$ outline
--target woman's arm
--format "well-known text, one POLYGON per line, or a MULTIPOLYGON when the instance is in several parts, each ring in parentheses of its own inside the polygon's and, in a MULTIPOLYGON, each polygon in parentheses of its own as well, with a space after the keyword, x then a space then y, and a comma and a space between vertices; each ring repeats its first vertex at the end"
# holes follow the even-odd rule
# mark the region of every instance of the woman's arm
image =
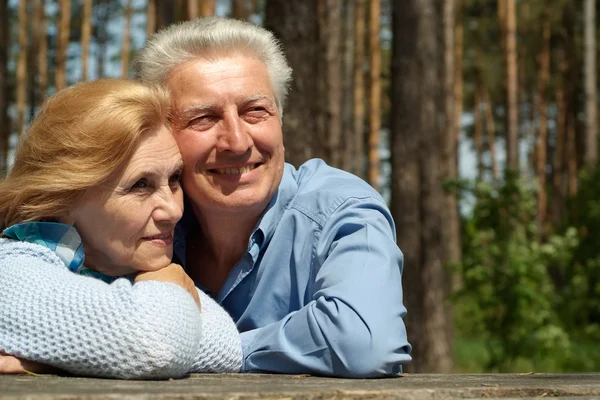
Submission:
POLYGON ((242 351, 240 335, 236 326, 230 315, 214 300, 209 296, 200 290, 198 290, 202 307, 202 313, 203 335, 199 350, 195 361, 190 372, 232 373, 239 372, 242 366, 242 351))
POLYGON ((20 358, 45 364, 79 375, 130 379, 165 378, 181 376, 190 370, 198 352, 201 338, 201 314, 192 297, 182 288, 172 283, 152 281, 141 282, 135 285, 125 279, 119 279, 110 285, 93 278, 76 275, 67 270, 53 253, 42 247, 25 243, 5 243, 0 246, 0 351, 20 358))

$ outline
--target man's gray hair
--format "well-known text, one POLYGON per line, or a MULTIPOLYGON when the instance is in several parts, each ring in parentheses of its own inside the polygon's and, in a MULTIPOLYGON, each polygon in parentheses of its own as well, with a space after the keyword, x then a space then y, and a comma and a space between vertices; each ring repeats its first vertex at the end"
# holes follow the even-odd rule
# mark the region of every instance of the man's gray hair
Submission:
POLYGON ((279 42, 272 32, 251 23, 239 20, 220 17, 204 17, 193 20, 171 25, 159 31, 150 38, 134 60, 133 65, 137 78, 148 81, 165 84, 172 70, 184 63, 198 59, 212 60, 234 53, 248 54, 263 62, 266 66, 279 112, 281 118, 290 83, 292 71, 287 62, 279 42))

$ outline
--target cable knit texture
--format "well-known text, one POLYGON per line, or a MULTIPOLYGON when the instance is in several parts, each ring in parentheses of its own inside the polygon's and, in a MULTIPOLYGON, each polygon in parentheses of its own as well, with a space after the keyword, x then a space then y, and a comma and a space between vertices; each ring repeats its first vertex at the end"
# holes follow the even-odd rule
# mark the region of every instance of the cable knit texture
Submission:
POLYGON ((191 296, 179 286, 169 282, 145 281, 134 284, 123 278, 109 284, 91 277, 76 275, 65 268, 64 264, 50 249, 34 244, 4 239, 0 239, 0 351, 56 367, 77 375, 130 379, 162 379, 181 376, 189 372, 239 372, 242 362, 242 353, 239 333, 229 315, 207 295, 201 293, 202 313, 198 309, 191 296))

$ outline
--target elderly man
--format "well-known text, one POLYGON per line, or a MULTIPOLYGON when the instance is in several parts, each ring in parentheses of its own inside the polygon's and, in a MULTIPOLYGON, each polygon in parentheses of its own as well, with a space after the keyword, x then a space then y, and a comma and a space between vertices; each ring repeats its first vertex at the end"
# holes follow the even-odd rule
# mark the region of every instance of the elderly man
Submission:
POLYGON ((177 258, 197 285, 213 296, 233 317, 241 333, 244 357, 243 371, 258 372, 304 373, 346 377, 375 377, 399 372, 401 364, 410 361, 410 349, 403 320, 406 311, 402 303, 402 254, 396 244, 394 223, 383 199, 366 183, 353 175, 330 167, 320 160, 310 160, 297 169, 285 162, 282 135, 282 117, 291 71, 277 41, 271 32, 246 22, 214 17, 208 17, 171 26, 152 36, 134 63, 138 78, 159 82, 170 89, 174 103, 173 130, 185 164, 182 180, 187 199, 187 206, 175 248, 177 258))

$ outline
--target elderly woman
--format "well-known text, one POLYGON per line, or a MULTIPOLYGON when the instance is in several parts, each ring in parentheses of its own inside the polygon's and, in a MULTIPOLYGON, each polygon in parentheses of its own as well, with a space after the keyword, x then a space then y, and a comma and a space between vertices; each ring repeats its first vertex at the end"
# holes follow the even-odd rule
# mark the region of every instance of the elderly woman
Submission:
POLYGON ((210 298, 198 292, 191 280, 179 266, 171 263, 174 227, 183 214, 183 195, 179 180, 183 165, 177 145, 166 123, 170 104, 169 96, 159 87, 133 81, 104 79, 73 86, 57 93, 46 103, 20 143, 12 170, 0 186, 0 353, 15 356, 5 358, 21 361, 21 367, 45 365, 79 375, 121 378, 165 378, 182 376, 188 372, 238 372, 242 361, 239 333, 228 314, 210 298))

